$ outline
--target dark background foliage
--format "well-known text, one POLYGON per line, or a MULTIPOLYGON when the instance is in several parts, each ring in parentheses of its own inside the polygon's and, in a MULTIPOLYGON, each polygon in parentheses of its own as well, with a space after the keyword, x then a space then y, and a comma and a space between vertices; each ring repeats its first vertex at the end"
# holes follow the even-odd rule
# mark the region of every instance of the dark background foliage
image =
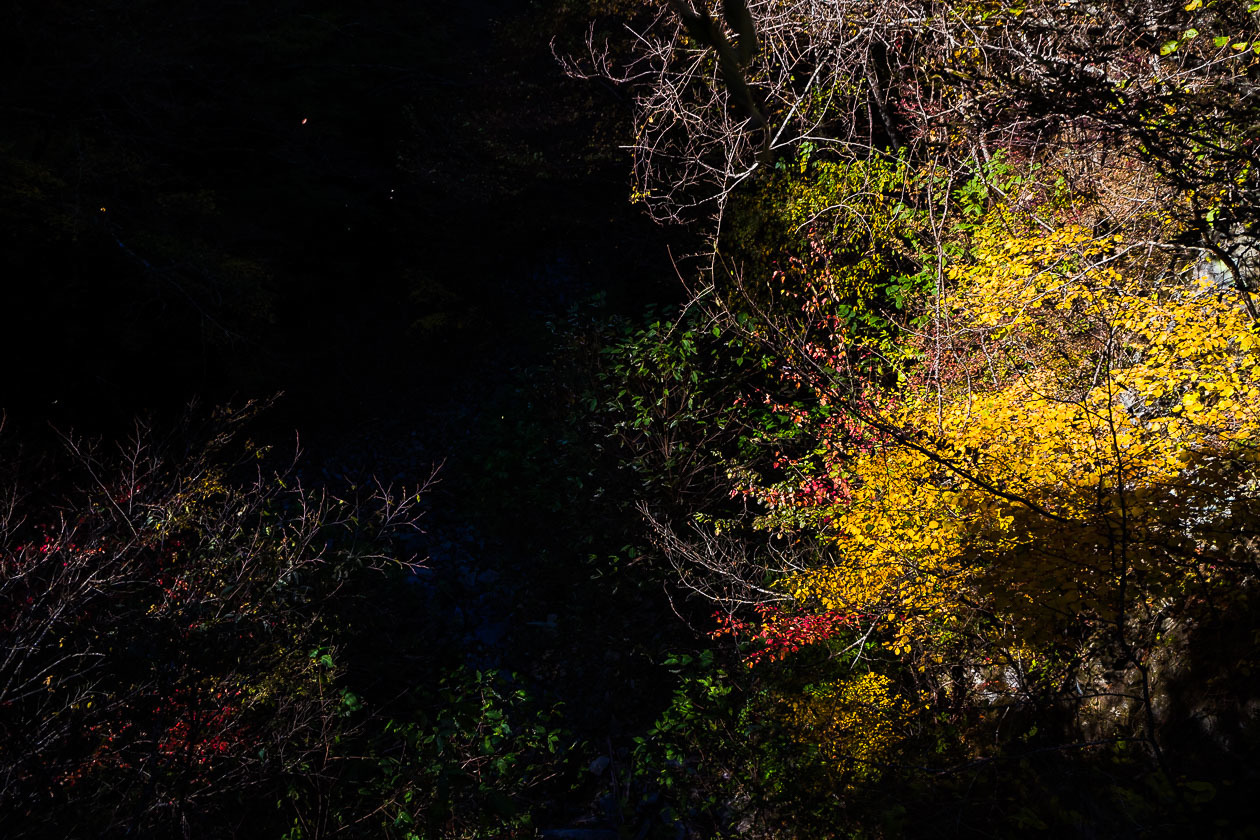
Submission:
MULTIPOLYGON (((283 714, 254 704, 254 728, 229 757, 232 786, 193 771, 163 776, 139 759, 113 781, 101 769, 67 788, 68 772, 92 765, 96 741, 57 736, 46 761, 14 740, 5 800, 16 833, 96 836, 142 829, 157 836, 324 836, 332 831, 429 835, 508 830, 544 813, 561 823, 581 816, 605 784, 583 769, 597 755, 618 749, 667 702, 671 675, 654 667, 664 635, 680 636, 658 583, 625 574, 632 512, 604 492, 579 401, 600 363, 592 337, 615 313, 675 295, 663 236, 624 201, 629 189, 616 138, 627 121, 624 103, 608 88, 565 80, 547 45, 553 34, 580 39, 585 11, 556 4, 221 2, 15 3, 0 39, 6 81, 0 98, 0 346, 9 361, 0 386, 15 521, 78 516, 111 547, 130 535, 126 518, 91 518, 127 470, 115 453, 89 470, 65 443, 128 438, 137 414, 154 419, 151 446, 195 435, 177 421, 191 398, 211 405, 285 393, 247 427, 252 440, 221 451, 224 511, 244 504, 257 520, 295 526, 293 502, 268 501, 281 480, 348 500, 372 477, 413 490, 441 463, 441 484, 426 496, 425 533, 387 534, 363 520, 375 552, 428 559, 428 569, 382 565, 354 548, 316 598, 284 603, 259 641, 212 653, 182 614, 159 626, 146 617, 147 593, 161 591, 163 560, 113 559, 130 599, 117 600, 107 635, 129 650, 144 636, 154 675, 87 633, 83 651, 112 663, 105 682, 56 671, 57 703, 92 688, 135 733, 172 723, 154 712, 164 679, 200 701, 209 684, 303 685, 308 720, 287 732, 283 714), (292 737, 293 761, 274 762, 242 749, 292 737), (194 783, 211 792, 184 806, 170 807, 171 791, 194 783), (271 476, 258 489, 232 465, 244 456, 271 476), (304 454, 289 472, 295 428, 304 454)), ((45 716, 43 702, 7 708, 6 732, 45 716)), ((153 469, 178 477, 196 466, 176 444, 153 469)), ((178 507, 181 496, 152 484, 136 510, 178 507)), ((197 594, 213 612, 225 597, 212 575, 197 594)), ((81 625, 85 606, 69 596, 61 606, 81 625)), ((140 755, 155 742, 143 739, 117 751, 140 755)))

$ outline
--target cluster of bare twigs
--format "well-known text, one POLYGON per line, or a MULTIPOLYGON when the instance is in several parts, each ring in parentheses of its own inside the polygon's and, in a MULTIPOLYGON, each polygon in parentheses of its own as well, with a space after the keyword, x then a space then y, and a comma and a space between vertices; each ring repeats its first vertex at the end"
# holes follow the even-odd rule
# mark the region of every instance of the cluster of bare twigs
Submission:
POLYGON ((238 441, 242 423, 252 408, 218 419, 207 433, 184 432, 163 438, 139 424, 127 444, 111 448, 65 434, 63 455, 38 462, 7 461, 0 515, 0 801, 12 836, 22 836, 25 813, 47 832, 49 814, 65 803, 65 827, 90 825, 94 833, 188 831, 189 821, 220 820, 245 789, 271 787, 300 768, 312 774, 344 728, 343 697, 329 687, 339 669, 328 633, 338 593, 359 569, 394 562, 390 534, 416 527, 418 495, 376 487, 356 500, 304 489, 291 466, 270 470, 265 453, 238 441))
POLYGON ((1209 11, 1156 0, 1133 3, 1040 2, 1012 7, 913 0, 876 4, 845 0, 761 0, 723 4, 724 16, 692 1, 658 4, 648 21, 616 36, 589 34, 584 58, 562 58, 570 75, 610 80, 635 98, 635 123, 631 142, 637 197, 659 222, 703 223, 715 247, 728 201, 742 185, 807 142, 842 160, 894 155, 937 165, 946 176, 973 169, 998 149, 1027 158, 1050 155, 1074 174, 1075 185, 1111 192, 1111 211, 1126 214, 1149 196, 1128 192, 1122 209, 1114 193, 1131 172, 1154 167, 1182 192, 1197 195, 1183 215, 1197 238, 1220 243, 1220 232, 1249 227, 1244 220, 1209 214, 1205 188, 1219 189, 1233 217, 1255 203, 1254 140, 1244 127, 1255 122, 1255 66, 1249 57, 1258 30, 1256 18, 1240 4, 1216 5, 1209 11), (756 51, 742 63, 724 59, 722 46, 740 42, 727 6, 744 7, 755 33, 756 51), (727 37, 708 39, 692 20, 704 19, 727 37))

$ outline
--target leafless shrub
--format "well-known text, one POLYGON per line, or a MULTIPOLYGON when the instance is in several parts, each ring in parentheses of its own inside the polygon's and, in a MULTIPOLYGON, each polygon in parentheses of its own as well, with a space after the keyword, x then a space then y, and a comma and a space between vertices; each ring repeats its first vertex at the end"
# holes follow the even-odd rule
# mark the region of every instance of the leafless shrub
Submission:
POLYGON ((1245 46, 1258 31, 1255 16, 1232 6, 1188 13, 1178 4, 1149 0, 1133 4, 1036 2, 1018 11, 917 0, 873 4, 850 0, 750 0, 744 5, 753 21, 758 51, 741 66, 723 60, 723 45, 740 37, 712 2, 673 0, 618 38, 590 33, 583 58, 561 57, 570 75, 611 81, 634 97, 636 119, 629 148, 634 160, 635 195, 657 221, 701 224, 715 244, 731 193, 807 141, 841 160, 893 154, 936 166, 944 174, 978 171, 997 149, 1031 160, 1042 157, 1074 175, 1074 183, 1105 193, 1112 220, 1138 217, 1151 194, 1124 188, 1134 174, 1155 169, 1190 201, 1189 209, 1170 208, 1188 225, 1207 238, 1226 221, 1209 212, 1204 187, 1223 190, 1228 208, 1254 207, 1257 187, 1247 126, 1257 120, 1250 66, 1235 47, 1220 47, 1209 35, 1224 31, 1245 46), (700 34, 691 19, 709 19, 719 37, 700 34))
POLYGON ((364 567, 396 562, 389 535, 417 525, 419 491, 401 496, 379 486, 355 500, 304 488, 292 469, 264 469, 263 452, 238 440, 251 409, 218 419, 208 434, 183 433, 162 438, 139 423, 131 439, 115 448, 65 435, 63 453, 33 462, 9 461, 0 495, 0 794, 9 836, 145 833, 188 833, 197 823, 232 820, 245 792, 271 788, 302 766, 315 773, 329 746, 345 728, 344 697, 332 684, 340 670, 330 625, 339 593, 364 567))

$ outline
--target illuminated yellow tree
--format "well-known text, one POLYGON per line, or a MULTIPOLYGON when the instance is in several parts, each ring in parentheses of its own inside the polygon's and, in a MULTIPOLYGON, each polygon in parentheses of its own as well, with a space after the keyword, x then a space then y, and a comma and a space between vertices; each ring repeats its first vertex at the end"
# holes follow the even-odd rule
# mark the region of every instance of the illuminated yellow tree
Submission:
POLYGON ((1155 274, 1120 235, 1097 237, 1077 225, 1037 229, 1004 210, 992 213, 971 242, 971 258, 947 264, 936 316, 920 336, 923 368, 894 399, 861 402, 844 393, 821 368, 808 381, 819 399, 845 407, 871 434, 859 445, 834 443, 830 479, 846 493, 825 495, 750 488, 769 507, 760 524, 782 534, 812 532, 823 548, 818 559, 783 576, 778 585, 804 613, 848 616, 833 625, 868 642, 867 657, 901 660, 921 674, 929 700, 958 702, 960 692, 992 706, 1079 687, 1099 659, 1132 676, 1130 704, 1155 744, 1151 665, 1159 657, 1161 635, 1213 590, 1223 590, 1246 570, 1240 537, 1255 520, 1260 422, 1260 339, 1241 292, 1192 270, 1155 274))

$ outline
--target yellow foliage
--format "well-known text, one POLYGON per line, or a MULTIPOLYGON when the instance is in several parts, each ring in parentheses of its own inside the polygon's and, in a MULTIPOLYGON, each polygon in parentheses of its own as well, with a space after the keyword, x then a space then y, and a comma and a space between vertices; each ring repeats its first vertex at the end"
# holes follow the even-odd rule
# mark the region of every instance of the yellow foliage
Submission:
MULTIPOLYGON (((1235 502, 1255 486, 1255 446, 1260 437, 1260 338, 1236 292, 1195 278, 1149 277, 1127 270, 1122 238, 1096 239, 1077 226, 1048 232, 982 231, 976 238, 973 262, 950 265, 939 331, 972 339, 984 375, 926 379, 893 410, 864 418, 882 433, 864 451, 840 453, 852 499, 826 501, 814 521, 835 559, 789 575, 779 584, 806 609, 847 611, 890 650, 927 668, 944 663, 949 646, 964 632, 984 650, 1019 648, 1029 660, 1073 624, 1112 621, 1135 610, 1153 610, 1214 575, 1196 556, 1219 547, 1202 534, 1234 515, 1221 499, 1230 491, 1235 502)), ((785 529, 789 520, 772 510, 764 524, 785 529)))
POLYGON ((153 531, 159 537, 168 537, 193 523, 199 515, 204 514, 230 494, 220 470, 212 470, 189 477, 173 495, 168 505, 161 509, 154 509, 153 531))
POLYGON ((784 713, 794 735, 803 743, 817 746, 822 761, 844 774, 847 782, 872 781, 880 775, 882 765, 887 763, 898 741, 899 729, 909 716, 906 704, 894 694, 891 679, 879 674, 865 673, 853 678, 831 683, 784 701, 784 713))

